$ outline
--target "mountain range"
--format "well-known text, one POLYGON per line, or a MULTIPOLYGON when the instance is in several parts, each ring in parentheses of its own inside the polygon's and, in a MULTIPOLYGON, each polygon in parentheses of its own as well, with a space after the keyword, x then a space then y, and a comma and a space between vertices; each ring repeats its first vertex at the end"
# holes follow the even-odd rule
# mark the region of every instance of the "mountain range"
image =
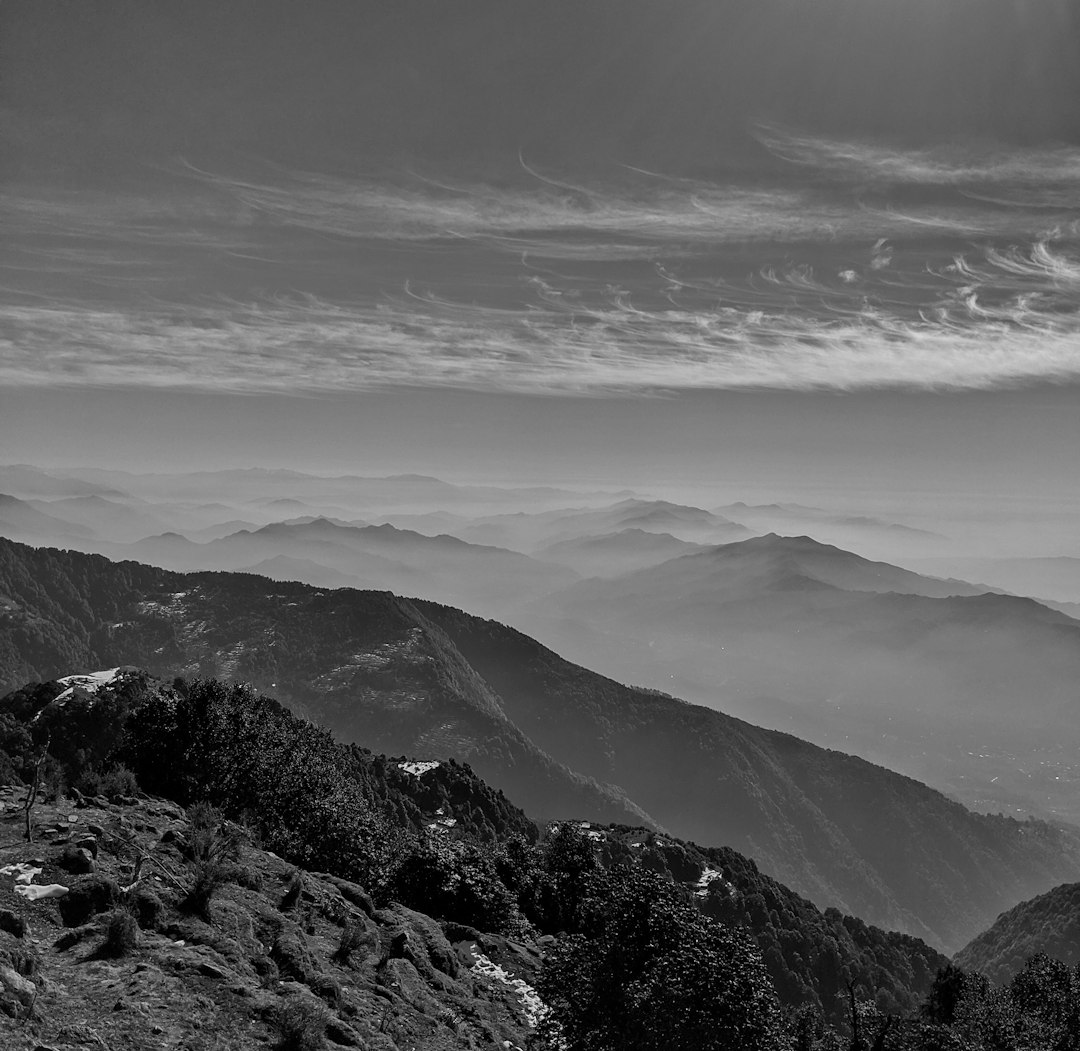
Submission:
POLYGON ((706 843, 727 845, 755 858, 763 869, 822 906, 836 906, 876 924, 917 934, 948 952, 967 942, 1004 908, 1066 880, 1080 861, 1080 833, 1052 824, 975 814, 924 785, 866 762, 653 691, 630 688, 569 662, 512 628, 433 603, 409 601, 384 592, 323 589, 234 573, 183 574, 97 556, 32 548, 0 539, 0 684, 11 687, 84 669, 133 664, 163 675, 208 675, 249 680, 299 713, 331 728, 339 738, 389 753, 463 759, 535 817, 566 816, 649 827, 706 843))
POLYGON ((1074 787, 1080 773, 1073 757, 1080 738, 1076 682, 1080 681, 1080 622, 1030 599, 999 593, 963 581, 924 576, 807 538, 771 535, 706 549, 612 578, 580 581, 533 603, 514 623, 567 656, 625 681, 637 681, 856 753, 947 789, 969 804, 987 810, 1023 808, 1076 820, 1080 815, 1074 787))

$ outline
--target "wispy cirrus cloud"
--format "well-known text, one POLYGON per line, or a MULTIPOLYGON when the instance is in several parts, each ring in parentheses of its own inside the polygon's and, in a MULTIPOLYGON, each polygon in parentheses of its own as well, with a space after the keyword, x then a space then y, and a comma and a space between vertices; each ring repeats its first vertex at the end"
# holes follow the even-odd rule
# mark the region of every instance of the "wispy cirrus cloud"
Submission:
POLYGON ((1039 186, 1063 199, 1074 189, 1061 156, 1029 157, 995 185, 1016 200, 978 201, 965 194, 990 169, 868 147, 788 139, 785 148, 801 163, 883 172, 882 179, 950 188, 903 203, 803 185, 725 186, 637 171, 601 187, 553 177, 526 167, 518 183, 493 186, 422 177, 346 179, 287 171, 253 181, 186 168, 192 189, 134 197, 9 193, 0 203, 13 235, 0 258, 0 383, 10 386, 90 385, 265 392, 313 392, 415 385, 585 395, 700 388, 853 389, 880 387, 966 389, 1080 378, 1080 230, 1073 212, 1048 213, 1046 198, 1021 207, 1020 192, 1036 198, 1039 186))

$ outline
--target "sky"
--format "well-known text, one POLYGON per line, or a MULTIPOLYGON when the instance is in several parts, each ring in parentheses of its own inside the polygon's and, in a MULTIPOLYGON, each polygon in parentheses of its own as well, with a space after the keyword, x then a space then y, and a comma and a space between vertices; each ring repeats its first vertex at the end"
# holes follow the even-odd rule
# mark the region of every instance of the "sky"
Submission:
POLYGON ((471 0, 467 3, 116 2, 74 5, 8 0, 0 12, 0 460, 149 469, 278 464, 312 470, 417 471, 470 480, 540 480, 781 494, 814 489, 866 500, 970 492, 1005 500, 1072 500, 1080 487, 1080 13, 1069 0, 680 0, 674 3, 471 0))

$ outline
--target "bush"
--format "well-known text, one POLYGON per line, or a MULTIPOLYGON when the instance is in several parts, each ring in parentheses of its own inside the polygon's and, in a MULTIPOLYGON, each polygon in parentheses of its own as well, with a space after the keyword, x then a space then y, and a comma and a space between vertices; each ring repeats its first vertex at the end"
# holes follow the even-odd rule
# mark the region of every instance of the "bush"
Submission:
POLYGON ((224 872, 220 865, 210 862, 197 862, 194 869, 194 877, 179 907, 182 911, 199 917, 207 923, 211 922, 210 905, 213 898, 224 882, 224 872))
POLYGON ((207 922, 211 921, 209 906, 215 894, 236 872, 241 836, 240 830, 236 826, 223 822, 221 812, 203 803, 193 805, 188 814, 191 836, 185 852, 194 863, 193 879, 180 906, 181 910, 200 917, 207 922))
POLYGON ((365 924, 355 921, 348 921, 342 931, 338 945, 332 956, 333 960, 342 965, 349 965, 352 954, 363 948, 375 948, 376 938, 373 932, 369 932, 365 924))
POLYGON ((134 796, 140 793, 140 789, 134 773, 129 768, 122 764, 118 764, 107 770, 100 780, 100 793, 111 801, 116 801, 122 798, 134 796))
POLYGON ((279 1039, 278 1046, 281 1051, 321 1051, 325 1046, 325 1033, 329 1018, 326 1008, 319 1002, 305 995, 298 995, 290 997, 278 1007, 274 1017, 274 1023, 279 1039))

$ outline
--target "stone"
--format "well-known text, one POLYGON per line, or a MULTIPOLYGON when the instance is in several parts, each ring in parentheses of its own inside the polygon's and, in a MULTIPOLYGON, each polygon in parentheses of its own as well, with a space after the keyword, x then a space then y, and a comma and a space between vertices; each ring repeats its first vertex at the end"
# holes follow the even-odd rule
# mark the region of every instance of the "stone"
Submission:
POLYGON ((7 932, 17 938, 22 938, 27 932, 27 926, 25 918, 8 909, 0 909, 0 930, 7 932))
POLYGON ((58 899, 59 908, 64 925, 68 927, 77 927, 87 922, 92 916, 109 910, 119 901, 121 894, 119 886, 112 880, 94 876, 88 876, 74 882, 66 895, 58 899))
POLYGON ((327 1024, 325 1032, 327 1038, 333 1043, 341 1046, 352 1047, 361 1046, 361 1040, 357 1033, 344 1023, 336 1019, 331 1019, 327 1024))
POLYGON ((90 851, 70 843, 64 850, 57 862, 59 867, 70 873, 78 875, 84 875, 93 874, 95 867, 95 860, 90 851))
POLYGON ((105 831, 103 827, 94 823, 88 823, 86 826, 87 831, 92 835, 98 837, 105 835, 105 831))
POLYGON ((7 992, 22 1003, 27 1005, 33 1003, 38 991, 35 984, 22 976, 9 967, 0 965, 0 983, 7 992))

